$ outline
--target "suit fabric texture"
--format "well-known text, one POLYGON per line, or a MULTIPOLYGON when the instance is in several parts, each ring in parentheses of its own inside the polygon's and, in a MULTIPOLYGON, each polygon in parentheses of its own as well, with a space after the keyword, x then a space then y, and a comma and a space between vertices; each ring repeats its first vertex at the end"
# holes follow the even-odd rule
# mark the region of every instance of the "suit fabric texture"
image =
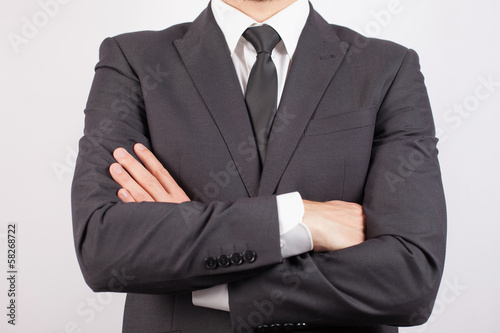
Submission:
POLYGON ((431 109, 416 52, 391 42, 366 38, 349 29, 329 24, 312 9, 298 44, 270 136, 265 164, 260 170, 257 148, 239 82, 225 41, 209 7, 193 22, 177 25, 162 31, 133 32, 104 40, 102 47, 85 113, 85 130, 80 145, 72 189, 73 230, 77 256, 86 282, 95 291, 128 292, 124 315, 123 332, 167 332, 200 333, 288 331, 295 332, 397 332, 397 327, 425 323, 420 308, 432 309, 444 266, 446 217, 431 109), (318 201, 341 200, 362 204, 366 219, 366 241, 359 245, 334 252, 311 252, 283 260, 281 256, 276 195, 298 190, 304 199, 318 201), (193 201, 180 204, 164 203, 121 203, 116 194, 119 188, 108 173, 113 150, 122 146, 130 152, 137 141, 149 147, 193 201), (191 291, 226 283, 229 287, 230 313, 194 306, 191 301, 191 291), (238 260, 245 253, 254 260, 238 260))

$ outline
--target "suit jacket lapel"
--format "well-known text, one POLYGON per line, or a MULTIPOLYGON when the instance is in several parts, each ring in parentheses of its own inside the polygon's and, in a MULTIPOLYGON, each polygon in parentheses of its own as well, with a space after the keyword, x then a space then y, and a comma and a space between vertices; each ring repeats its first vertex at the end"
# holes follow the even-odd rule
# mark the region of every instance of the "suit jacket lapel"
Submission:
POLYGON ((191 24, 184 38, 175 41, 175 45, 197 88, 205 102, 218 128, 239 171, 242 180, 250 196, 257 196, 260 174, 260 168, 257 149, 243 96, 225 39, 213 16, 210 6, 191 24))
POLYGON ((259 195, 270 195, 274 193, 281 177, 301 138, 309 120, 321 99, 327 87, 343 59, 348 47, 348 43, 341 41, 331 26, 316 12, 311 7, 311 13, 301 35, 289 72, 280 104, 272 129, 268 144, 266 159, 263 169, 259 191, 259 195))

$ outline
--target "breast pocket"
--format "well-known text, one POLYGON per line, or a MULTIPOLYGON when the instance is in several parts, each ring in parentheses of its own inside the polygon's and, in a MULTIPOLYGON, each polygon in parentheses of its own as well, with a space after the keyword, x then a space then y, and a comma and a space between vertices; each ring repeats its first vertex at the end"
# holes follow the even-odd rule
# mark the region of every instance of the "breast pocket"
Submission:
POLYGON ((377 107, 371 107, 351 111, 339 114, 324 118, 315 119, 311 119, 304 133, 305 136, 312 136, 338 132, 361 128, 375 125, 376 113, 377 107))
POLYGON ((333 200, 343 200, 357 202, 361 199, 372 148, 377 111, 377 106, 349 111, 327 117, 315 118, 311 119, 297 148, 287 168, 288 173, 282 178, 297 187, 310 200, 322 201, 333 200), (301 175, 298 180, 286 176, 291 175, 301 175))

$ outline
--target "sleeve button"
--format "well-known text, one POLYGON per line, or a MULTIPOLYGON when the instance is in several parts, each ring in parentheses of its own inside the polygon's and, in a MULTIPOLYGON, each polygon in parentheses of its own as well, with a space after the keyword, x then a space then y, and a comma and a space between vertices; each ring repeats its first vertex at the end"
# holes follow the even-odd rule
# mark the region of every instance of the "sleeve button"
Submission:
POLYGON ((205 260, 205 267, 208 269, 212 269, 210 270, 216 269, 218 265, 217 260, 213 257, 207 257, 205 260))
POLYGON ((239 253, 233 253, 230 258, 232 264, 237 265, 239 265, 243 263, 243 256, 239 253))
POLYGON ((257 255, 255 251, 248 250, 243 253, 243 258, 245 262, 249 263, 253 263, 256 259, 257 255))
POLYGON ((274 324, 270 326, 270 332, 280 332, 281 330, 281 325, 279 324, 274 324))
POLYGON ((267 325, 261 325, 257 327, 257 332, 262 333, 269 332, 269 326, 267 325))
POLYGON ((231 262, 228 256, 226 255, 220 255, 218 258, 218 264, 222 267, 227 267, 231 265, 231 262))

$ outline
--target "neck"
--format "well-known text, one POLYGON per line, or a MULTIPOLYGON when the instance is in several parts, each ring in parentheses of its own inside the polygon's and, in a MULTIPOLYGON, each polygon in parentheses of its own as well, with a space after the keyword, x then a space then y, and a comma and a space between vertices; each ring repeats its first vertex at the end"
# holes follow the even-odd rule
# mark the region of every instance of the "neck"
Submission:
POLYGON ((224 2, 237 9, 249 16, 258 22, 263 22, 298 0, 223 0, 224 2))

